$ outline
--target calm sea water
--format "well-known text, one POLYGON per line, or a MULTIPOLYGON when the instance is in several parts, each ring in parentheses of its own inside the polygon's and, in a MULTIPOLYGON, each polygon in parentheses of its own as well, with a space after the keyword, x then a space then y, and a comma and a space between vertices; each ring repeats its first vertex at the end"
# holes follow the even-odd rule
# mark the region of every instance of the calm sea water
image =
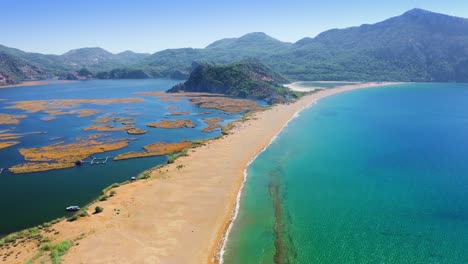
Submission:
POLYGON ((241 203, 241 209, 228 242, 225 263, 387 263, 468 263, 468 124, 468 84, 409 84, 389 87, 353 91, 322 99, 314 106, 304 111, 285 128, 277 139, 248 167, 249 177, 241 203))
MULTIPOLYGON (((208 117, 220 116, 225 120, 224 124, 239 118, 239 114, 229 115, 219 110, 200 109, 183 100, 179 102, 164 102, 154 97, 140 96, 135 93, 139 92, 167 90, 180 81, 168 80, 96 80, 62 84, 0 89, 0 101, 0 113, 15 114, 27 114, 27 118, 21 120, 20 125, 0 125, 0 130, 14 128, 13 133, 42 132, 46 133, 25 136, 19 140, 21 144, 0 150, 0 168, 6 168, 23 162, 23 158, 19 153, 19 149, 49 145, 60 141, 73 142, 75 138, 100 133, 95 131, 82 131, 83 128, 93 124, 93 120, 108 113, 118 113, 118 117, 126 117, 136 113, 140 116, 132 116, 136 122, 136 126, 149 132, 144 135, 127 135, 125 131, 117 132, 105 132, 100 134, 109 134, 109 138, 139 138, 135 141, 131 141, 129 147, 120 150, 93 155, 97 157, 115 156, 120 153, 131 151, 140 151, 144 145, 159 142, 178 142, 184 140, 191 140, 211 138, 220 134, 220 130, 207 133, 200 131, 207 126, 202 119, 208 117), (29 100, 64 99, 89 99, 127 98, 138 97, 145 99, 142 103, 101 105, 85 104, 76 109, 99 109, 102 113, 81 119, 75 115, 58 115, 56 120, 46 121, 40 119, 48 115, 42 112, 32 114, 19 110, 6 108, 16 101, 29 100), (173 119, 179 118, 190 119, 198 126, 195 128, 169 129, 147 128, 146 124, 165 119, 167 114, 173 111, 187 111, 192 114, 168 118, 173 119), (168 110, 167 106, 177 106, 176 110, 168 110), (212 111, 207 115, 195 115, 207 111, 212 111), (55 137, 62 137, 57 140, 50 140, 55 137)), ((84 205, 97 197, 102 189, 113 183, 125 181, 147 169, 166 162, 167 157, 152 157, 147 158, 119 161, 110 161, 103 165, 86 165, 69 169, 16 175, 5 171, 0 175, 0 236, 15 231, 42 223, 64 215, 64 208, 69 205, 84 205)))
POLYGON ((327 82, 321 81, 303 81, 301 82, 297 82, 296 81, 295 86, 305 88, 309 88, 313 87, 318 88, 334 88, 339 86, 350 85, 356 84, 356 82, 333 82, 325 81, 327 82))

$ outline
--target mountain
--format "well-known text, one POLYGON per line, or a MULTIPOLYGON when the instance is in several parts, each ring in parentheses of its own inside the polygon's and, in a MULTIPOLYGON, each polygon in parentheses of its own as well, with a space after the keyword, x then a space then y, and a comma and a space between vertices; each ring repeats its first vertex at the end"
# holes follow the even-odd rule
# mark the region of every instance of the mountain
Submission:
POLYGON ((222 94, 236 97, 256 99, 261 99, 271 103, 284 103, 297 95, 281 85, 287 82, 287 80, 264 65, 255 61, 242 61, 227 65, 219 65, 204 63, 197 65, 190 75, 189 79, 185 82, 177 85, 168 90, 168 92, 202 92, 222 94))
POLYGON ((418 9, 413 9, 399 16, 371 25, 365 25, 344 29, 335 29, 324 32, 313 38, 306 38, 295 43, 295 48, 289 52, 271 57, 269 62, 280 61, 286 61, 290 64, 286 66, 276 64, 274 68, 286 75, 301 79, 336 79, 359 80, 388 80, 411 81, 468 81, 468 20, 418 9))
POLYGON ((380 81, 388 80, 397 81, 468 81, 468 24, 466 19, 431 12, 420 9, 413 9, 400 16, 391 18, 379 23, 343 29, 335 29, 324 32, 313 38, 304 38, 293 44, 278 41, 262 33, 253 33, 237 38, 219 40, 203 49, 175 49, 158 52, 147 58, 142 64, 152 68, 154 75, 170 76, 175 73, 186 75, 190 70, 191 61, 200 61, 222 63, 228 63, 249 58, 256 58, 280 73, 294 80, 357 80, 380 81))
POLYGON ((6 82, 7 72, 9 82, 19 82, 23 80, 42 79, 54 77, 58 77, 62 79, 80 79, 93 78, 98 72, 106 70, 110 72, 113 70, 114 74, 109 76, 116 76, 116 78, 129 78, 146 76, 146 78, 151 76, 127 69, 127 68, 151 54, 137 53, 130 51, 126 51, 116 54, 111 53, 101 48, 84 48, 71 50, 61 55, 51 55, 36 53, 25 52, 21 50, 0 45, 0 52, 2 55, 0 58, 0 72, 4 73, 5 77, 4 81, 0 81, 0 85, 6 82), (25 73, 21 73, 16 65, 23 65, 18 68, 24 68, 25 73), (128 72, 125 74, 116 74, 116 72, 128 72), (121 68, 121 70, 115 70, 113 69, 121 68))
POLYGON ((132 51, 126 50, 128 51, 120 52, 122 53, 117 53, 116 56, 118 59, 124 63, 134 64, 147 57, 151 55, 148 53, 136 53, 132 51))
POLYGON ((24 61, 6 53, 0 50, 0 85, 16 84, 24 80, 30 80, 42 78, 46 76, 44 72, 40 69, 34 66, 29 64, 24 61))
POLYGON ((116 64, 114 56, 115 55, 101 48, 97 47, 91 48, 83 48, 71 50, 67 52, 60 56, 63 61, 68 65, 69 65, 73 68, 104 68, 111 67, 116 64))
MULTIPOLYGON (((100 48, 85 48, 73 50, 61 55, 50 55, 26 52, 0 45, 0 50, 16 61, 27 64, 44 73, 36 76, 68 78, 156 78, 161 77, 179 79, 189 78, 193 63, 227 64, 250 59, 257 60, 292 80, 406 81, 463 82, 468 82, 468 19, 455 17, 418 9, 413 9, 399 16, 374 24, 366 24, 356 27, 328 30, 313 38, 304 38, 294 43, 282 42, 263 33, 255 32, 236 38, 227 38, 216 41, 204 48, 198 49, 188 48, 163 50, 150 55, 135 53, 130 51, 114 54, 100 48)), ((11 72, 13 70, 0 67, 0 71, 11 72)))
POLYGON ((226 53, 232 56, 232 52, 240 52, 244 56, 250 56, 255 57, 268 56, 276 52, 280 52, 284 51, 293 46, 292 43, 282 42, 269 36, 262 32, 256 32, 247 34, 239 38, 228 38, 216 41, 206 47, 206 51, 213 52, 226 53))
POLYGON ((57 76, 66 72, 70 70, 61 60, 59 55, 49 55, 37 53, 25 52, 21 50, 0 45, 0 52, 4 52, 6 54, 13 57, 17 60, 21 60, 37 68, 42 70, 48 74, 46 75, 53 76, 57 76))
POLYGON ((204 61, 205 54, 202 49, 182 48, 184 49, 169 49, 158 52, 151 55, 143 60, 137 67, 143 68, 147 68, 151 69, 153 77, 157 77, 182 78, 187 78, 190 74, 192 62, 197 61, 204 61))
POLYGON ((181 48, 183 49, 170 49, 155 53, 145 59, 139 66, 151 68, 153 76, 159 76, 177 78, 187 78, 192 69, 192 62, 229 63, 252 58, 259 59, 270 56, 275 53, 284 51, 291 47, 293 43, 282 42, 262 33, 257 32, 244 35, 238 38, 229 38, 216 41, 203 49, 181 48))
POLYGON ((117 67, 121 67, 128 66, 148 56, 149 54, 136 53, 129 51, 125 51, 121 53, 114 54, 103 49, 98 47, 93 47, 89 48, 83 48, 71 50, 60 56, 60 57, 65 63, 75 69, 81 68, 85 68, 96 71, 100 70, 111 69, 117 67))

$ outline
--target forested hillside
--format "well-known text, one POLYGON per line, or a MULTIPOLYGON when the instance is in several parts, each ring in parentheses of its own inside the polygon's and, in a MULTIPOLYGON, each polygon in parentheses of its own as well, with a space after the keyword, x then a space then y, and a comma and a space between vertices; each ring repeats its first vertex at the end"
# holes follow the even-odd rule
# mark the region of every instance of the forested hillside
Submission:
MULTIPOLYGON (((418 9, 413 9, 401 15, 375 24, 341 29, 334 29, 324 32, 313 38, 304 38, 294 43, 282 42, 262 33, 250 33, 238 38, 221 39, 201 49, 186 48, 180 49, 169 49, 151 54, 141 54, 128 51, 117 54, 111 53, 100 48, 85 48, 70 51, 62 55, 49 55, 30 53, 0 45, 0 50, 12 60, 27 64, 43 73, 36 76, 56 76, 60 78, 100 78, 107 79, 130 78, 170 78, 181 79, 188 78, 193 64, 206 63, 227 64, 248 59, 255 59, 292 80, 338 80, 361 81, 424 81, 447 82, 468 82, 468 20, 418 9), (78 72, 91 73, 84 76, 78 72)), ((12 72, 10 62, 0 64, 0 72, 12 72)), ((20 74, 11 74, 15 80, 22 80, 24 76, 20 74)))

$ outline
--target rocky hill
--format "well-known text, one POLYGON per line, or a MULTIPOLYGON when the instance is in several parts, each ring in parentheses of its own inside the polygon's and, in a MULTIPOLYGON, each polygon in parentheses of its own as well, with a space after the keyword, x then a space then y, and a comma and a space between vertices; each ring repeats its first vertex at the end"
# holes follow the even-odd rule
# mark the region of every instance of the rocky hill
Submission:
POLYGON ((258 62, 252 61, 243 61, 227 65, 219 65, 204 63, 200 64, 194 68, 188 80, 171 88, 168 92, 201 92, 222 94, 235 97, 266 100, 269 103, 283 103, 298 96, 281 85, 287 82, 287 80, 264 65, 258 62))

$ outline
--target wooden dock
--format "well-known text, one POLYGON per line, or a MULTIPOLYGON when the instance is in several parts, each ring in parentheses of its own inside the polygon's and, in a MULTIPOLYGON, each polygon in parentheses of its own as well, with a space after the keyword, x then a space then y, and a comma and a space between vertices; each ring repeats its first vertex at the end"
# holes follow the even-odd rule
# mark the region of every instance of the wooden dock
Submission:
POLYGON ((91 165, 104 164, 107 162, 110 157, 103 158, 99 158, 93 157, 91 161, 90 162, 91 165))

